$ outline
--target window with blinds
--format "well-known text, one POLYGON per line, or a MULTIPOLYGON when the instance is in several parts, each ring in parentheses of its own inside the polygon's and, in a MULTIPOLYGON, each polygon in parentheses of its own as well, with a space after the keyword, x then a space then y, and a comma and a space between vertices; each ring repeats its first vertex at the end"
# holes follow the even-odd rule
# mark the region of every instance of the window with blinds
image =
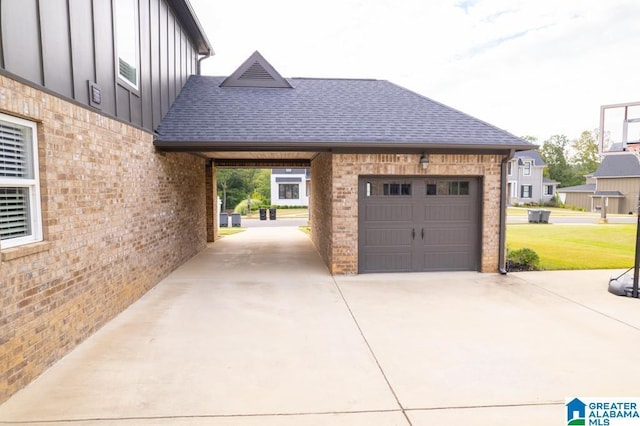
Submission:
POLYGON ((37 166, 36 129, 34 123, 2 114, 0 114, 0 248, 6 248, 37 241, 42 239, 40 215, 39 185, 36 174, 37 166))

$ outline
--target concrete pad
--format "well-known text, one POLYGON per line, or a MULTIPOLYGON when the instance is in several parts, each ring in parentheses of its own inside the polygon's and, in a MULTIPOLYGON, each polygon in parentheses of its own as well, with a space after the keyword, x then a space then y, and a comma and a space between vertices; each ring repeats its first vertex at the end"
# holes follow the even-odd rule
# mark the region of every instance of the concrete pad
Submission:
POLYGON ((256 228, 224 238, 188 262, 27 387, 0 407, 0 421, 37 421, 108 419, 176 418, 231 415, 343 413, 400 409, 328 272, 306 235, 295 228, 256 228))
MULTIPOLYGON (((612 396, 635 396, 640 382, 640 363, 632 361, 640 351, 640 330, 533 284, 533 273, 525 280, 515 273, 504 276, 469 272, 463 273, 388 274, 337 277, 337 281, 365 336, 403 407, 407 409, 422 409, 563 403, 566 397, 583 395, 612 396)), ((588 271, 573 272, 572 280, 580 281, 586 290, 602 286, 601 275, 588 271)), ((553 281, 554 274, 541 274, 538 280, 548 283, 553 281)), ((604 293, 600 298, 614 297, 604 293)))
POLYGON ((528 425, 559 425, 566 424, 566 411, 564 403, 554 405, 482 407, 407 411, 407 415, 411 421, 412 426, 455 425, 463 426, 467 425, 480 426, 499 426, 528 425))
MULTIPOLYGON (((517 277, 529 283, 545 289, 554 294, 568 299, 615 319, 640 329, 640 299, 614 295, 608 292, 609 278, 620 276, 626 270, 593 270, 591 271, 545 271, 516 273, 517 277)), ((629 273, 633 276, 633 270, 629 273)))
MULTIPOLYGON (((365 425, 370 426, 406 426, 411 425, 401 411, 385 412, 343 413, 284 415, 234 416, 221 416, 154 418, 111 419, 105 420, 94 419, 85 421, 73 421, 73 426, 210 426, 324 426, 328 425, 339 426, 365 425)), ((69 426, 69 421, 46 422, 46 426, 69 426)), ((21 422, 19 426, 42 426, 44 423, 21 422)))

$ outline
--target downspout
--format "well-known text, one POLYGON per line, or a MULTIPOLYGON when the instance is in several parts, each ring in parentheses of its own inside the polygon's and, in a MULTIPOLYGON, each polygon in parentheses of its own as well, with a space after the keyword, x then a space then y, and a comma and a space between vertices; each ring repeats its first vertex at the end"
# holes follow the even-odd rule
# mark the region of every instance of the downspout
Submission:
POLYGON ((205 55, 198 59, 197 64, 197 75, 201 75, 201 62, 213 56, 211 51, 208 51, 205 55))
POLYGON ((506 219, 507 197, 507 164, 513 157, 515 153, 515 149, 512 149, 507 156, 504 157, 501 163, 501 182, 500 189, 501 187, 500 208, 499 241, 499 262, 498 269, 501 275, 507 275, 506 260, 506 219))

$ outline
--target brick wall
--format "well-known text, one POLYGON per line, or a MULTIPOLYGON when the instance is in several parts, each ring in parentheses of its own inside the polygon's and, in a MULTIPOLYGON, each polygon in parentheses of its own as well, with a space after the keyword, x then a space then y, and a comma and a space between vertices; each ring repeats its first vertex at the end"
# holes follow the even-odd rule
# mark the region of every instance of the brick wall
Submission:
MULTIPOLYGON (((482 176, 482 211, 481 272, 496 272, 498 267, 500 198, 500 174, 502 155, 453 155, 431 154, 428 168, 424 170, 419 164, 420 154, 333 154, 331 165, 332 186, 331 203, 333 210, 331 227, 332 239, 329 255, 323 255, 333 274, 356 274, 358 270, 358 176, 363 175, 449 176, 482 176)), ((317 204, 314 185, 312 205, 317 204)), ((315 171, 312 167, 312 180, 315 171)))
POLYGON ((156 154, 152 144, 152 135, 0 75, 0 112, 38 122, 38 134, 44 242, 0 251, 0 402, 25 385, 155 285, 173 270, 206 246, 206 221, 205 160, 190 154, 156 154))
POLYGON ((332 178, 332 155, 328 153, 322 153, 315 157, 311 164, 311 175, 310 206, 309 204, 312 233, 312 240, 314 244, 325 264, 331 267, 332 261, 332 178))

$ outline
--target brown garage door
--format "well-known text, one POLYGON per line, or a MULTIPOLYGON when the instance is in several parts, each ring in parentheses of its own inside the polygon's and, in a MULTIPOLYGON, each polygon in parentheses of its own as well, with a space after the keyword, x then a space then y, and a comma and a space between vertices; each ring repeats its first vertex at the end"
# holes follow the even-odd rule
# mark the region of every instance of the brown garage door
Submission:
POLYGON ((477 270, 480 258, 479 247, 479 182, 477 178, 456 177, 439 178, 365 177, 359 180, 359 273, 385 272, 477 270))

